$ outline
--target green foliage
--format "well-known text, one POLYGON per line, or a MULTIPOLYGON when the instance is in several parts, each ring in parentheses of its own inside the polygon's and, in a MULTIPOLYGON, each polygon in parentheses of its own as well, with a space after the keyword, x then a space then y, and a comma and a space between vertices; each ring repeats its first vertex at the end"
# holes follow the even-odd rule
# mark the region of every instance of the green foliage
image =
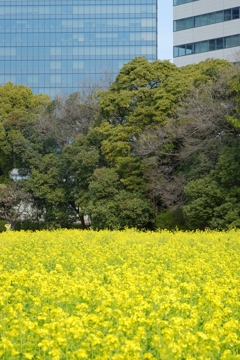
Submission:
POLYGON ((206 60, 201 62, 197 64, 188 65, 184 67, 181 68, 182 73, 186 75, 191 77, 195 86, 200 86, 205 83, 205 84, 209 83, 213 81, 217 81, 219 77, 220 76, 225 73, 226 73, 230 70, 231 71, 233 67, 232 63, 228 61, 220 59, 208 59, 206 60))
POLYGON ((229 114, 227 117, 228 122, 239 131, 240 129, 240 75, 236 80, 232 82, 232 86, 236 94, 236 99, 237 105, 235 110, 235 114, 229 114))
POLYGON ((91 217, 92 223, 92 227, 95 229, 122 229, 126 227, 133 227, 142 228, 147 227, 152 220, 153 209, 150 201, 144 198, 141 194, 135 193, 131 193, 124 190, 121 190, 111 198, 107 199, 100 199, 96 202, 91 200, 88 205, 87 210, 91 217))
POLYGON ((14 111, 18 110, 25 114, 35 114, 37 109, 46 104, 50 101, 49 97, 46 95, 34 95, 31 89, 25 86, 19 85, 14 85, 9 82, 4 85, 0 87, 0 118, 2 122, 14 111))
POLYGON ((230 227, 240 228, 240 163, 239 154, 240 146, 236 146, 229 148, 225 148, 222 152, 216 165, 215 169, 203 178, 198 180, 189 182, 185 188, 185 192, 187 199, 187 204, 183 208, 184 214, 191 229, 192 228, 196 228, 203 229, 207 227, 210 228, 226 229, 230 227))
POLYGON ((47 203, 45 209, 44 220, 44 224, 45 228, 49 229, 66 228, 70 228, 72 225, 77 219, 77 215, 75 209, 68 204, 69 203, 57 203, 55 204, 47 203))
POLYGON ((12 83, 8 83, 3 86, 0 86, 0 154, 0 182, 7 182, 11 170, 15 167, 21 168, 24 162, 24 168, 31 157, 33 159, 32 150, 32 139, 35 134, 34 128, 36 116, 40 108, 47 105, 50 101, 49 97, 45 95, 34 95, 29 87, 14 85, 12 83))
POLYGON ((141 193, 127 191, 123 189, 117 173, 115 169, 102 168, 95 170, 92 181, 89 186, 90 195, 89 196, 90 200, 86 208, 86 212, 90 215, 93 228, 98 229, 106 228, 111 229, 122 229, 125 227, 138 227, 140 228, 146 226, 152 220, 153 208, 150 200, 146 199, 141 193))
POLYGON ((88 187, 95 169, 98 167, 99 161, 99 152, 97 147, 93 145, 91 139, 90 142, 87 136, 79 135, 71 145, 67 145, 64 149, 62 155, 64 159, 64 165, 68 174, 69 180, 73 180, 72 181, 69 194, 69 199, 72 198, 72 201, 79 207, 81 215, 86 214, 84 210, 89 200, 89 194, 88 187))
POLYGON ((5 225, 7 221, 5 220, 0 220, 0 233, 6 230, 5 227, 5 225))
POLYGON ((46 227, 44 223, 45 222, 35 222, 29 221, 25 220, 27 221, 17 222, 14 229, 16 231, 22 231, 20 230, 29 231, 39 231, 45 229, 46 227))
POLYGON ((47 154, 40 160, 38 169, 32 168, 27 187, 34 195, 37 199, 41 200, 44 205, 44 210, 43 212, 44 220, 51 228, 66 227, 75 221, 77 216, 76 210, 74 207, 74 202, 71 195, 73 180, 68 173, 68 169, 62 155, 60 154, 47 154))
MULTIPOLYGON (((104 119, 108 121, 113 125, 121 124, 129 134, 137 133, 142 129, 156 123, 162 122, 172 111, 172 106, 177 98, 177 92, 181 90, 175 88, 175 94, 169 94, 169 88, 167 88, 165 83, 168 83, 169 78, 178 77, 179 69, 174 65, 167 61, 159 61, 149 62, 144 58, 136 58, 124 66, 119 73, 116 79, 107 91, 99 93, 99 101, 104 119)), ((182 89, 185 89, 183 84, 182 89)))
POLYGON ((184 214, 191 229, 199 228, 197 229, 205 229, 206 227, 210 227, 210 223, 214 215, 214 211, 215 207, 220 205, 223 200, 223 195, 216 181, 213 180, 210 175, 208 175, 202 179, 192 181, 187 184, 185 188, 185 192, 187 200, 187 205, 183 206, 184 214))
POLYGON ((146 191, 147 189, 147 185, 143 177, 143 171, 141 163, 138 158, 137 158, 133 156, 129 156, 125 157, 118 157, 116 161, 116 170, 120 178, 121 183, 124 185, 125 189, 132 191, 146 191))
POLYGON ((180 209, 174 210, 167 209, 160 212, 156 217, 154 224, 154 228, 156 229, 177 230, 175 229, 183 230, 187 230, 183 215, 181 207, 180 209))
POLYGON ((155 228, 179 229, 216 228, 239 227, 239 200, 240 176, 238 155, 240 83, 238 70, 225 60, 208 60, 201 63, 179 68, 167 61, 148 61, 142 57, 133 60, 123 67, 109 89, 99 92, 93 99, 92 94, 73 93, 67 99, 59 97, 52 101, 44 95, 33 95, 30 89, 9 83, 0 87, 0 183, 8 183, 10 171, 17 167, 21 175, 30 175, 25 185, 37 207, 42 210, 41 225, 50 228, 71 227, 75 220, 90 214, 93 228, 122 229, 127 226, 141 228, 154 224, 155 228))
POLYGON ((117 174, 115 169, 102 168, 100 169, 96 169, 94 173, 93 180, 90 184, 89 188, 90 190, 90 194, 92 194, 96 200, 104 199, 109 197, 110 198, 117 194, 117 188, 119 184, 119 179, 118 174, 117 174))
POLYGON ((64 184, 62 184, 60 179, 61 175, 61 157, 56 154, 50 154, 44 156, 39 164, 39 169, 32 169, 30 178, 28 184, 29 188, 33 191, 36 196, 40 198, 44 198, 51 204, 64 202, 66 195, 64 189, 64 184))
POLYGON ((129 135, 125 128, 121 124, 115 125, 111 124, 106 121, 103 121, 100 127, 96 128, 95 130, 101 140, 101 151, 104 156, 108 161, 113 163, 118 156, 122 157, 129 155, 130 151, 129 135))

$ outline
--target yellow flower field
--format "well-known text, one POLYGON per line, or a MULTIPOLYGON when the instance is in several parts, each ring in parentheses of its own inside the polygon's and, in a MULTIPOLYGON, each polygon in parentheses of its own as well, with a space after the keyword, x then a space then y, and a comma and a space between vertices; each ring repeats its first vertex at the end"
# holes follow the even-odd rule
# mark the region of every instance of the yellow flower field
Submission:
POLYGON ((224 233, 214 232, 178 232, 172 233, 165 231, 153 233, 130 230, 122 231, 99 231, 57 230, 59 231, 23 232, 0 233, 0 359, 92 359, 121 360, 150 359, 173 360, 240 359, 240 231, 232 231, 224 233))

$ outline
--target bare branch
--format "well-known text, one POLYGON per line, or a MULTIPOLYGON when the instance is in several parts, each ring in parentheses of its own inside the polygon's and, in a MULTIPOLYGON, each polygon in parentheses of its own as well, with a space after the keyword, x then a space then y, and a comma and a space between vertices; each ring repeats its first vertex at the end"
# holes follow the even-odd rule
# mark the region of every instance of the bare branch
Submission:
POLYGON ((58 143, 60 148, 67 144, 71 143, 78 134, 86 135, 91 124, 99 111, 99 106, 97 101, 95 98, 95 94, 99 89, 100 84, 89 84, 89 86, 84 87, 82 91, 73 93, 68 96, 64 95, 57 95, 54 101, 49 106, 45 108, 39 113, 36 128, 39 134, 45 139, 53 139, 58 143))
POLYGON ((38 213, 36 208, 35 208, 33 199, 30 193, 26 192, 23 188, 20 187, 18 183, 14 182, 6 185, 2 183, 0 186, 0 218, 11 221, 13 228, 17 222, 25 220, 36 220, 38 217, 38 213))

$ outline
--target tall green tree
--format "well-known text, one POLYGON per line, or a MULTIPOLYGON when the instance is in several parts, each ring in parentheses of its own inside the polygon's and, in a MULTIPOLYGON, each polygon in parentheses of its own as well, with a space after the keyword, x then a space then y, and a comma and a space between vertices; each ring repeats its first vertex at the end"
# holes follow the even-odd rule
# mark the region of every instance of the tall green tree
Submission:
POLYGON ((239 131, 240 129, 240 75, 230 83, 235 93, 235 97, 236 103, 235 111, 230 112, 227 116, 227 119, 229 123, 239 131))
POLYGON ((198 179, 208 174, 215 166, 218 160, 220 152, 223 146, 230 146, 238 135, 238 131, 226 119, 228 115, 235 111, 236 104, 235 93, 231 83, 238 75, 238 70, 231 64, 225 61, 208 61, 180 69, 189 81, 190 86, 187 91, 182 93, 182 96, 177 105, 176 114, 165 123, 145 130, 141 133, 135 144, 136 154, 141 160, 144 170, 144 176, 149 188, 149 195, 152 199, 156 207, 156 212, 165 212, 165 218, 171 212, 182 221, 179 213, 186 201, 183 187, 191 180, 198 179))
MULTIPOLYGON (((149 227, 154 218, 158 218, 158 223, 177 226, 177 218, 182 222, 182 210, 189 228, 209 226, 223 228, 232 221, 226 220, 226 200, 220 167, 224 157, 221 152, 223 148, 231 150, 238 147, 239 93, 238 69, 228 62, 221 60, 208 60, 198 64, 179 68, 167 61, 148 62, 145 58, 137 58, 124 66, 108 90, 98 92, 96 96, 76 93, 65 98, 59 97, 51 101, 45 98, 33 96, 23 88, 16 88, 24 93, 13 102, 14 96, 5 97, 10 106, 4 106, 0 123, 0 173, 1 181, 9 181, 8 174, 13 167, 17 167, 21 173, 30 175, 26 188, 41 209, 46 221, 50 227, 69 226, 76 220, 87 214, 91 216, 93 228, 149 227), (202 195, 194 187, 195 182, 200 181, 198 185, 202 195), (193 218, 194 210, 196 215, 197 224, 193 218), (24 96, 29 96, 28 101, 24 102, 24 96), (188 210, 188 206, 192 206, 192 212, 188 210), (197 219, 198 210, 201 215, 197 219), (220 196, 218 189, 222 189, 220 196)), ((235 160, 230 158, 226 150, 224 164, 229 160, 232 165, 235 160)), ((6 89, 11 93, 17 89, 9 83, 6 89)), ((232 203, 237 199, 237 191, 231 195, 232 203)))
POLYGON ((19 85, 13 85, 12 83, 8 83, 3 86, 0 86, 0 164, 0 182, 8 182, 10 171, 15 167, 19 167, 23 162, 27 160, 31 148, 30 143, 30 139, 33 135, 33 127, 39 110, 50 102, 48 95, 34 95, 31 89, 27 87, 19 85))
POLYGON ((73 182, 71 188, 69 199, 71 198, 74 203, 76 208, 83 227, 85 226, 84 215, 88 215, 87 208, 88 204, 90 200, 89 193, 89 185, 92 179, 93 174, 96 168, 97 168, 101 165, 101 161, 98 147, 91 138, 91 132, 89 132, 89 136, 80 135, 76 137, 72 144, 67 145, 64 149, 62 154, 64 159, 66 168, 68 169, 69 175, 73 182))
POLYGON ((142 228, 150 226, 150 225, 153 220, 153 207, 150 200, 146 198, 139 192, 130 191, 124 190, 116 170, 112 168, 101 168, 95 170, 92 180, 89 186, 89 202, 86 211, 91 216, 92 227, 96 229, 106 228, 111 229, 122 229, 125 227, 133 227, 142 228))
POLYGON ((29 87, 21 85, 15 85, 9 82, 4 85, 0 87, 0 123, 7 119, 10 114, 16 110, 24 114, 33 115, 33 117, 36 113, 36 110, 40 108, 50 102, 49 96, 40 94, 41 95, 35 95, 29 87))
POLYGON ((204 177, 198 180, 190 181, 185 188, 185 192, 187 200, 187 204, 183 208, 185 217, 190 228, 195 229, 197 228, 202 229, 208 228, 225 230, 229 228, 240 227, 240 162, 239 158, 240 144, 238 140, 234 146, 224 148, 214 169, 204 177))

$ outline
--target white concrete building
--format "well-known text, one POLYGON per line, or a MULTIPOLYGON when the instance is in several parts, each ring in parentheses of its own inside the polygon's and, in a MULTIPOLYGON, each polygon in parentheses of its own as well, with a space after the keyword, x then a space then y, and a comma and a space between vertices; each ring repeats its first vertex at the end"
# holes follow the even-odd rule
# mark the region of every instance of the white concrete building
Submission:
POLYGON ((219 58, 231 61, 239 61, 240 57, 240 0, 173 0, 174 4, 173 11, 173 28, 174 33, 173 40, 174 47, 173 51, 174 63, 178 66, 182 66, 199 62, 209 58, 219 58))

